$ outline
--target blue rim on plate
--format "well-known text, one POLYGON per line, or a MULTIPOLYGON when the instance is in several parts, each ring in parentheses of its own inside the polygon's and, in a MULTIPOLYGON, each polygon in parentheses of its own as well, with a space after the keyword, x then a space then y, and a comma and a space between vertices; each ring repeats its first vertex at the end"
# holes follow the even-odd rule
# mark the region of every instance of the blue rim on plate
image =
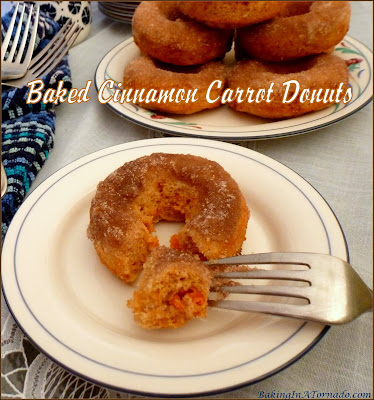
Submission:
POLYGON ((249 360, 242 364, 235 364, 225 370, 217 370, 194 374, 178 375, 140 373, 130 369, 124 370, 113 365, 106 365, 101 360, 93 359, 80 351, 71 347, 50 331, 51 326, 46 326, 38 318, 33 307, 28 304, 28 300, 22 291, 27 287, 19 283, 20 276, 26 271, 23 265, 19 276, 17 259, 25 247, 24 226, 32 214, 45 211, 40 204, 50 192, 57 191, 62 182, 74 178, 77 172, 88 168, 91 172, 99 160, 112 159, 119 155, 132 158, 132 152, 149 153, 155 151, 166 151, 170 148, 172 152, 200 151, 204 152, 209 151, 213 158, 224 155, 237 158, 239 163, 253 163, 273 174, 276 180, 284 180, 302 196, 321 227, 320 231, 325 233, 326 246, 331 254, 338 254, 348 260, 348 250, 343 232, 332 210, 321 196, 302 178, 285 166, 267 157, 250 150, 224 143, 192 139, 168 139, 154 139, 120 145, 91 154, 76 161, 58 171, 39 186, 23 204, 12 223, 5 240, 3 252, 3 292, 13 316, 23 331, 38 348, 54 361, 73 373, 98 384, 120 390, 138 394, 171 397, 195 396, 220 393, 255 383, 280 371, 293 363, 311 349, 323 336, 328 330, 327 326, 318 328, 318 332, 300 352, 265 374, 217 389, 189 391, 185 390, 181 393, 160 392, 160 388, 146 391, 134 389, 128 381, 122 386, 98 378, 94 372, 86 373, 62 352, 75 353, 81 363, 93 363, 95 367, 144 377, 176 379, 188 381, 202 376, 222 374, 230 370, 240 369, 263 358, 294 341, 301 332, 310 326, 306 321, 293 328, 293 332, 272 349, 259 357, 249 360), (52 343, 45 344, 43 337, 52 343))
MULTIPOLYGON (((335 48, 334 54, 348 61, 350 75, 349 82, 353 90, 353 100, 349 103, 332 106, 327 109, 311 113, 292 119, 276 121, 261 119, 246 114, 233 111, 227 112, 227 106, 187 116, 168 115, 147 110, 129 103, 121 104, 110 101, 105 104, 117 114, 135 123, 148 128, 172 135, 217 139, 231 141, 256 140, 278 138, 310 132, 330 125, 340 121, 352 115, 370 103, 372 99, 373 76, 372 71, 372 52, 365 45, 347 35, 342 42, 335 48), (228 119, 231 121, 229 126, 225 125, 228 119)), ((95 75, 95 84, 97 91, 107 79, 112 79, 116 82, 122 81, 122 75, 125 65, 140 54, 132 38, 130 38, 116 46, 105 55, 97 67, 95 75)), ((106 88, 104 92, 106 98, 113 93, 113 90, 106 88)))

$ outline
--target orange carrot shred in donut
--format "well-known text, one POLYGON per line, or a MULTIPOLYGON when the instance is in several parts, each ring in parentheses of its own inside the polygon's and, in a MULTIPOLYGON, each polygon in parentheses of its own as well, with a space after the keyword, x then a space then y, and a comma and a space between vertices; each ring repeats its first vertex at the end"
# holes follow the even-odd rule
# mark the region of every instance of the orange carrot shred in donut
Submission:
POLYGON ((170 302, 175 308, 180 309, 184 309, 184 305, 179 295, 177 294, 175 294, 171 300, 170 302))
POLYGON ((213 271, 195 258, 195 257, 164 246, 161 246, 152 251, 144 267, 144 272, 140 278, 137 289, 127 304, 133 311, 135 321, 141 326, 148 329, 177 328, 184 325, 193 318, 205 318, 208 304, 208 299, 213 277, 213 271))
POLYGON ((173 235, 170 239, 170 244, 171 248, 178 250, 182 250, 181 249, 177 236, 178 235, 173 235))
POLYGON ((186 291, 181 291, 173 296, 171 300, 170 299, 170 304, 171 304, 178 309, 184 309, 185 307, 184 303, 182 301, 184 297, 188 297, 197 305, 203 305, 206 299, 205 296, 194 287, 192 287, 186 291))
POLYGON ((203 305, 206 299, 205 299, 204 295, 200 292, 194 287, 192 287, 186 294, 186 296, 190 297, 197 305, 203 305))

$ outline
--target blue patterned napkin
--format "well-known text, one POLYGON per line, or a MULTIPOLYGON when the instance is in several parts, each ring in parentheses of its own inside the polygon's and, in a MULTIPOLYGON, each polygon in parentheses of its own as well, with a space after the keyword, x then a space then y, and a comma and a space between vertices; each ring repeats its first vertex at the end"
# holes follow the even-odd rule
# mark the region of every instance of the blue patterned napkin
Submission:
MULTIPOLYGON (((55 105, 48 103, 26 104, 28 86, 19 89, 2 86, 2 159, 8 179, 8 189, 2 200, 2 235, 3 239, 14 215, 20 206, 31 184, 44 164, 54 144, 55 124, 55 105)), ((48 14, 41 12, 40 17, 34 55, 42 50, 60 29, 60 25, 48 14)), ((50 88, 57 88, 57 84, 61 80, 65 81, 64 88, 71 90, 71 78, 67 55, 54 70, 43 78, 45 85, 44 91, 50 88)), ((4 38, 9 25, 13 10, 2 17, 2 37, 4 38)))

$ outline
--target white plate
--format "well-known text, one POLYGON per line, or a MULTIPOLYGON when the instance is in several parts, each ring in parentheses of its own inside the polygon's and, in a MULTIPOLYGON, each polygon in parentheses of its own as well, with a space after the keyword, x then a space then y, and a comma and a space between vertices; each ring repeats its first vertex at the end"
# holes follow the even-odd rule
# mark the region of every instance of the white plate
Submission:
MULTIPOLYGON (((99 261, 91 242, 86 237, 89 208, 97 183, 123 163, 154 152, 185 153, 203 156, 219 162, 237 181, 252 213, 242 253, 274 251, 305 251, 325 253, 348 259, 348 253, 343 233, 332 211, 320 195, 301 177, 286 167, 267 157, 245 148, 230 144, 208 140, 185 138, 168 138, 138 141, 109 148, 85 157, 65 167, 43 182, 26 200, 15 216, 6 236, 2 257, 3 291, 14 317, 28 337, 48 356, 72 372, 102 385, 129 392, 169 396, 184 396, 226 391, 255 382, 273 374, 294 362, 314 345, 328 329, 323 325, 267 315, 209 309, 207 318, 190 321, 184 328, 153 331, 143 330, 134 323, 131 311, 126 306, 126 300, 132 296, 133 287, 125 284, 110 273, 99 261)), ((175 227, 170 222, 157 226, 162 242, 166 242, 168 236, 175 227)))
MULTIPOLYGON (((372 95, 372 52, 362 44, 353 38, 346 36, 343 42, 336 47, 334 54, 352 62, 350 66, 350 81, 353 91, 353 99, 347 106, 342 103, 317 112, 307 114, 296 118, 278 121, 273 121, 237 112, 226 106, 185 116, 159 114, 128 103, 122 104, 110 101, 106 104, 118 114, 134 122, 146 127, 170 134, 185 136, 213 138, 232 141, 278 138, 307 132, 319 129, 339 121, 355 113, 371 101, 372 95)), ((95 82, 97 90, 108 78, 118 82, 122 81, 122 77, 125 66, 132 60, 141 54, 131 38, 112 49, 100 62, 96 71, 95 82)), ((106 89, 103 97, 107 98, 112 95, 114 90, 106 89)))

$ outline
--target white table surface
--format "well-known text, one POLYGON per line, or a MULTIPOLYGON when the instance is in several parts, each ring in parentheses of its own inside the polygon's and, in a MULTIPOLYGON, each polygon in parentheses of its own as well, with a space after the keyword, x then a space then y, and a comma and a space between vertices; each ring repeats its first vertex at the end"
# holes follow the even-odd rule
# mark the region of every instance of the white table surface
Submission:
MULTIPOLYGON (((279 161, 294 170, 318 190, 330 205, 340 222, 347 240, 352 264, 366 283, 372 288, 373 257, 372 220, 373 112, 372 103, 344 121, 312 133, 282 139, 248 142, 243 145, 279 161)), ((239 390, 215 396, 219 398, 258 398, 261 391, 273 394, 312 391, 335 393, 344 391, 352 393, 370 393, 370 399, 373 395, 372 376, 372 349, 373 337, 372 314, 367 313, 349 325, 332 327, 321 341, 308 353, 294 364, 270 378, 239 390)), ((31 191, 58 169, 87 154, 117 144, 154 137, 154 132, 125 120, 97 101, 95 87, 91 87, 92 100, 83 104, 61 104, 56 110, 57 120, 55 145, 50 157, 32 185, 31 191)), ((96 66, 108 51, 132 35, 130 26, 107 18, 97 10, 97 2, 93 2, 93 23, 91 32, 87 40, 70 50, 70 64, 72 72, 73 86, 78 88, 86 86, 87 80, 94 80, 96 66)), ((352 2, 352 17, 349 35, 357 39, 372 50, 373 24, 373 6, 372 2, 352 2)), ((45 390, 41 381, 32 389, 24 388, 20 398, 39 397, 44 396, 62 398, 68 394, 64 391, 45 390)), ((58 375, 66 376, 66 383, 76 380, 40 354, 36 359, 40 365, 58 375)), ((99 398, 132 396, 95 387, 91 393, 92 397, 99 398)), ((3 303, 3 334, 7 335, 14 325, 5 305, 3 303)), ((28 383, 34 378, 28 370, 28 383)))

